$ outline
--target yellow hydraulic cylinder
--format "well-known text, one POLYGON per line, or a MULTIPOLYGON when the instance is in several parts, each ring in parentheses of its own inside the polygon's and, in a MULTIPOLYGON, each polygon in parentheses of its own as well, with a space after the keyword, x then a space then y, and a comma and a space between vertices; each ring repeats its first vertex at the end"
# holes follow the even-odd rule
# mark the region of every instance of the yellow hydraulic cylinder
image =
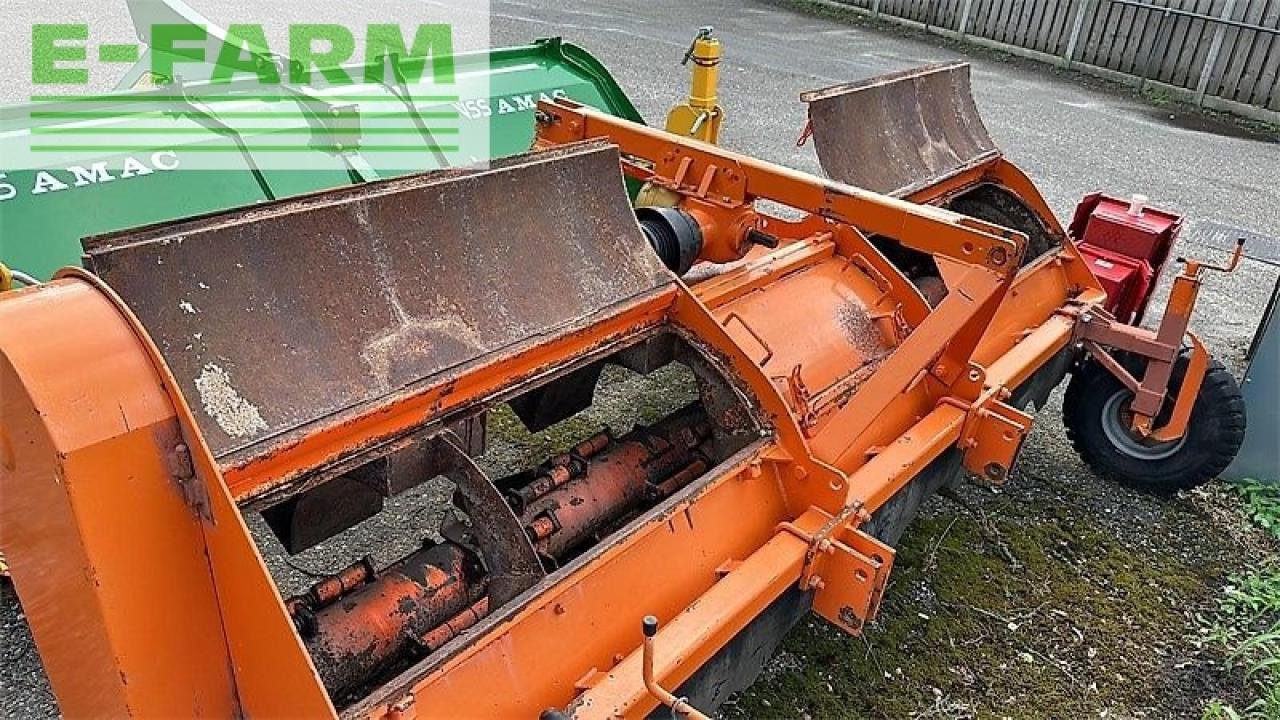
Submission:
POLYGON ((667 118, 666 129, 670 132, 712 143, 717 143, 724 114, 718 102, 718 76, 721 57, 721 45, 718 39, 712 37, 712 27, 703 27, 698 32, 684 58, 683 65, 693 63, 691 89, 687 102, 673 107, 667 118))
MULTIPOLYGON (((668 114, 665 129, 671 133, 694 138, 713 144, 717 143, 724 113, 718 102, 718 76, 721 53, 720 41, 712 37, 713 28, 707 27, 700 28, 681 65, 693 64, 690 93, 686 102, 674 106, 668 114)), ((679 198, 677 193, 647 183, 640 191, 635 200, 636 206, 674 206, 679 198)))

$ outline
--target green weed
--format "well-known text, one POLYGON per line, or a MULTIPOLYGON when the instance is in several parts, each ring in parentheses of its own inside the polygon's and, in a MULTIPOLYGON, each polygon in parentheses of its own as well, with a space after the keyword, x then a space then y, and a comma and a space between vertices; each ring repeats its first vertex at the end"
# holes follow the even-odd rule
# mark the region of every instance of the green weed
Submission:
MULTIPOLYGON (((1280 561, 1272 558, 1262 562, 1259 568, 1243 575, 1232 576, 1224 590, 1214 617, 1204 621, 1205 633, 1203 640, 1218 645, 1227 651, 1227 662, 1230 667, 1242 669, 1255 686, 1256 697, 1241 710, 1217 700, 1208 703, 1202 711, 1202 720, 1280 720, 1280 561)), ((1233 487, 1243 500, 1245 512, 1256 525, 1275 538, 1280 539, 1280 486, 1246 482, 1233 487)))
POLYGON ((1280 539, 1280 485, 1247 481, 1232 486, 1244 500, 1246 512, 1253 522, 1277 539, 1280 539))

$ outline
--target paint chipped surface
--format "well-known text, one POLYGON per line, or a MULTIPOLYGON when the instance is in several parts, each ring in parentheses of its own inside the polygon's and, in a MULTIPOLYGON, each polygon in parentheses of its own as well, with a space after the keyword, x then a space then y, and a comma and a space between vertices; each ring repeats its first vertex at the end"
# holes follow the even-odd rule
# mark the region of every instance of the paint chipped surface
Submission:
POLYGON ((230 436, 239 438, 249 436, 268 429, 268 425, 262 417, 258 408, 241 397, 231 383, 230 375, 218 365, 211 363, 204 366, 200 375, 195 379, 195 385, 206 414, 213 419, 224 432, 230 436))
POLYGON ((341 188, 287 201, 110 236, 89 251, 104 270, 104 279, 129 303, 188 392, 214 456, 231 465, 241 465, 324 428, 343 423, 373 403, 381 405, 412 388, 424 388, 490 353, 515 352, 577 332, 589 319, 673 282, 644 241, 619 180, 617 151, 602 145, 567 148, 495 162, 493 169, 398 179, 379 186, 341 188), (216 363, 228 373, 237 395, 258 407, 265 429, 237 401, 220 408, 202 408, 195 379, 204 376, 206 397, 221 378, 205 364, 216 363), (262 237, 287 237, 298 257, 262 256, 262 237), (363 278, 355 287, 314 280, 338 275, 363 278), (174 272, 156 276, 153 255, 162 256, 174 272), (591 194, 590 208, 580 207, 583 188, 616 190, 591 194), (185 234, 182 250, 159 240, 185 234), (425 224, 405 207, 427 212, 432 222, 425 224), (511 208, 513 188, 519 190, 521 206, 511 208), (505 237, 511 226, 519 227, 519 240, 505 237), (245 333, 257 333, 261 342, 246 342, 245 333))

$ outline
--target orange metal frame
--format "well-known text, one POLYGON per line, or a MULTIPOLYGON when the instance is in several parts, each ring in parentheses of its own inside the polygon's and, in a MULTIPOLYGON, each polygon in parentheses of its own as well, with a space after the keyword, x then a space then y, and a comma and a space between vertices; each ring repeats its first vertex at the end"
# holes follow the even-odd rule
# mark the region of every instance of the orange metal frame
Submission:
MULTIPOLYGON (((112 292, 85 273, 68 271, 52 284, 6 294, 0 305, 0 459, 5 497, 0 531, 61 709, 69 715, 330 716, 336 715, 234 503, 376 440, 394 437, 454 409, 489 404, 513 387, 587 357, 599 357, 662 327, 681 333, 739 386, 770 432, 693 484, 344 712, 349 717, 533 717, 545 708, 567 708, 574 717, 640 717, 676 697, 656 691, 679 686, 789 587, 812 592, 814 610, 854 634, 873 616, 893 561, 893 550, 858 528, 878 509, 948 448, 959 447, 970 470, 998 483, 1012 464, 1031 418, 1002 401, 1075 339, 1081 315, 1096 312, 1105 295, 1071 245, 1017 272, 1025 239, 1013 232, 940 209, 862 191, 629 123, 562 100, 540 105, 539 144, 550 145, 604 137, 621 147, 625 173, 679 193, 682 206, 710 228, 708 255, 728 259, 745 253, 744 232, 753 228, 779 238, 781 244, 692 287, 679 282, 601 317, 595 327, 551 344, 532 343, 449 381, 427 387, 333 434, 312 436, 258 463, 219 468, 200 438, 185 401, 147 334, 112 292), (950 293, 933 309, 867 240, 863 232, 887 235, 936 256, 950 293), (878 323, 878 339, 842 336, 840 312, 857 303, 878 323), (767 198, 808 213, 796 222, 767 217, 754 206, 767 198), (651 615, 662 622, 654 636, 643 638, 640 618, 651 615)), ((984 180, 1002 182, 1061 233, 1040 195, 1013 166, 997 158, 912 197, 921 203, 984 180)))

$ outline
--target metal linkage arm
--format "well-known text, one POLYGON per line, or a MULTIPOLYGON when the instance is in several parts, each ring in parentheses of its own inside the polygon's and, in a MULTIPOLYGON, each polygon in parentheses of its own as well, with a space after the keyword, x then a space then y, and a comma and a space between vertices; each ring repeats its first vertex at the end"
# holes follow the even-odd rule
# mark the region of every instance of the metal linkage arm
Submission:
POLYGON ((868 233, 889 236, 911 248, 980 267, 1003 278, 1015 275, 1027 240, 1019 233, 936 207, 922 206, 810 175, 608 115, 565 98, 539 102, 537 140, 540 145, 559 145, 602 137, 618 145, 624 156, 624 170, 632 177, 667 188, 692 201, 723 210, 747 209, 759 197, 856 227, 868 233))

